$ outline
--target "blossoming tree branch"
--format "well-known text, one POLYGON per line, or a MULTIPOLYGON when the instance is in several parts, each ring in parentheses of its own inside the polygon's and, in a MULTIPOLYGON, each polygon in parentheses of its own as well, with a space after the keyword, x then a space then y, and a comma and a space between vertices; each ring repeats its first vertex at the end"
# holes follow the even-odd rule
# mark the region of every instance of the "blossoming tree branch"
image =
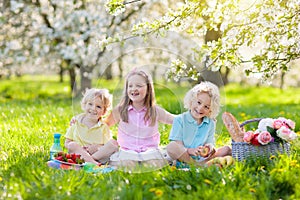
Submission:
MULTIPOLYGON (((238 1, 234 0, 214 1, 205 1, 192 0, 181 2, 174 2, 170 3, 170 8, 166 11, 164 15, 151 21, 141 21, 135 24, 131 30, 132 36, 137 36, 146 37, 150 34, 164 35, 164 31, 175 30, 183 32, 195 37, 205 38, 209 32, 214 32, 219 33, 219 36, 212 40, 207 40, 197 48, 193 48, 197 61, 204 63, 204 67, 214 71, 217 71, 224 67, 231 69, 242 68, 246 75, 252 75, 266 81, 271 80, 279 73, 284 73, 289 70, 292 66, 293 61, 298 60, 300 56, 300 4, 299 0, 276 1, 269 0, 263 1, 238 1), (251 50, 249 52, 245 53, 245 49, 251 50)), ((171 70, 169 70, 168 76, 178 78, 178 76, 194 76, 200 72, 198 67, 191 66, 188 70, 184 62, 176 60, 172 64, 171 70)), ((114 15, 120 15, 126 8, 143 1, 135 1, 109 0, 106 5, 109 12, 114 15)), ((108 37, 99 43, 102 48, 114 42, 125 41, 128 36, 122 36, 118 35, 108 37)), ((148 3, 155 3, 149 0, 148 3)))

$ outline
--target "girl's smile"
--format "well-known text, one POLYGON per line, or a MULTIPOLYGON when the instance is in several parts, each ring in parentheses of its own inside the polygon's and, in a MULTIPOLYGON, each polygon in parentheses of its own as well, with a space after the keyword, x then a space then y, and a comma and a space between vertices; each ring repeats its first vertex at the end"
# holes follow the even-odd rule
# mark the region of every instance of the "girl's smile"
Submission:
POLYGON ((139 92, 137 91, 135 91, 131 93, 131 96, 138 96, 139 94, 139 92))
POLYGON ((144 77, 143 77, 139 75, 134 75, 128 78, 127 94, 130 99, 133 103, 134 105, 137 104, 143 105, 147 92, 147 85, 144 77))

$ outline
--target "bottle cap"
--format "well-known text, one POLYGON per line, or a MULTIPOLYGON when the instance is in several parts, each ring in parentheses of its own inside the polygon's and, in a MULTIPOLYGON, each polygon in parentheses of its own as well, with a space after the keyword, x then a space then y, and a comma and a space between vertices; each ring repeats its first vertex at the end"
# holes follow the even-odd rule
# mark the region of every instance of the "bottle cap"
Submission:
POLYGON ((54 136, 54 138, 60 138, 61 136, 61 134, 59 133, 55 133, 54 136))

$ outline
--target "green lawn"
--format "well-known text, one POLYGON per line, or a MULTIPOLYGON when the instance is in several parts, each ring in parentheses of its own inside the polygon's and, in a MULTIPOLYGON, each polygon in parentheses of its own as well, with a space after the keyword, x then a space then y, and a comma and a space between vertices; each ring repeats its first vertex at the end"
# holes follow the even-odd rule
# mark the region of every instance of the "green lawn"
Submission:
MULTIPOLYGON (((143 173, 130 173, 119 171, 115 171, 105 174, 95 174, 82 171, 66 171, 49 168, 46 163, 49 158, 49 150, 53 140, 53 133, 58 132, 64 134, 72 116, 80 112, 78 99, 69 98, 70 93, 67 81, 59 84, 57 77, 26 77, 10 80, 0 80, 0 103, 1 107, 0 138, 0 199, 176 199, 184 197, 184 199, 300 199, 300 186, 298 182, 300 174, 300 146, 299 139, 292 145, 291 156, 282 155, 271 160, 258 159, 245 162, 239 162, 228 168, 221 169, 214 167, 197 169, 193 168, 189 171, 176 170, 172 167, 167 167, 161 170, 143 173)), ((299 136, 300 122, 300 88, 290 88, 283 90, 267 87, 249 87, 232 84, 221 89, 222 95, 222 111, 228 111, 234 114, 240 122, 249 119, 259 117, 277 117, 281 116, 292 119, 296 122, 296 130, 299 136)), ((173 84, 155 83, 157 103, 171 112, 177 114, 184 111, 182 103, 183 96, 190 86, 189 84, 180 86, 173 84)), ((94 86, 99 87, 107 87, 114 95, 114 106, 120 97, 123 86, 121 81, 95 81, 94 86)), ((230 145, 230 138, 219 115, 217 129, 217 147, 226 144, 230 145)), ((167 125, 159 125, 162 136, 162 145, 167 144, 168 133, 171 127, 167 125)), ((116 126, 111 129, 116 134, 116 126)), ((247 126, 252 129, 255 124, 247 126)))

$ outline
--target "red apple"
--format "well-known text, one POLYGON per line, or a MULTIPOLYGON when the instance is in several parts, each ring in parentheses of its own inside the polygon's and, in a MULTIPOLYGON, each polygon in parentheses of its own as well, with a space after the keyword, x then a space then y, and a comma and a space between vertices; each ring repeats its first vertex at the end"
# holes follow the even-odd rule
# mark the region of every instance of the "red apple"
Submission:
POLYGON ((210 149, 208 146, 204 146, 200 147, 200 156, 203 157, 207 157, 209 155, 210 149))

